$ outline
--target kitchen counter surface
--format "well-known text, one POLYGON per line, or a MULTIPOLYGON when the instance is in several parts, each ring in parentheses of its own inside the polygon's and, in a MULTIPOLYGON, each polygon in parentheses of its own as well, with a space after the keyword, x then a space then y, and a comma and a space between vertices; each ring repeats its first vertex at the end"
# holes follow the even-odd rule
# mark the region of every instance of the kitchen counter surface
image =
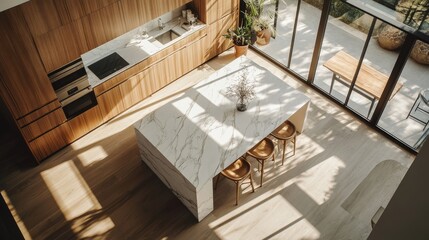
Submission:
POLYGON ((185 29, 176 17, 175 19, 165 23, 165 26, 162 30, 157 27, 148 32, 146 36, 141 34, 141 29, 137 28, 94 49, 86 53, 81 56, 85 67, 90 85, 93 88, 135 65, 167 47, 197 31, 204 28, 206 25, 199 21, 195 26, 185 29), (118 53, 123 59, 129 63, 127 66, 109 75, 102 79, 100 79, 87 67, 93 63, 114 52, 118 53), (181 35, 166 44, 163 44, 154 39, 158 36, 171 30, 181 35))
POLYGON ((306 114, 310 99, 246 57, 241 57, 219 70, 184 93, 175 100, 157 109, 143 118, 134 125, 142 159, 196 216, 200 220, 212 210, 212 178, 260 141, 287 119, 293 122, 300 133, 303 129, 306 114), (254 84, 256 96, 249 104, 247 112, 238 112, 236 108, 236 99, 226 96, 226 88, 239 78, 242 71, 247 71, 250 79, 254 84))

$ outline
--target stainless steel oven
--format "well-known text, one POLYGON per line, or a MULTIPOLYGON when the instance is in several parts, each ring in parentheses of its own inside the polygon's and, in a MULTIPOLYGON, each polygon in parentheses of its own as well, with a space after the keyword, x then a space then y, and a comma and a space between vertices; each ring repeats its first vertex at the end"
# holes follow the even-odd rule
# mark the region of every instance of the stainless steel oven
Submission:
POLYGON ((48 74, 51 81, 52 85, 61 104, 67 119, 70 119, 76 116, 97 105, 97 101, 94 93, 89 83, 87 75, 81 59, 80 58, 48 74))

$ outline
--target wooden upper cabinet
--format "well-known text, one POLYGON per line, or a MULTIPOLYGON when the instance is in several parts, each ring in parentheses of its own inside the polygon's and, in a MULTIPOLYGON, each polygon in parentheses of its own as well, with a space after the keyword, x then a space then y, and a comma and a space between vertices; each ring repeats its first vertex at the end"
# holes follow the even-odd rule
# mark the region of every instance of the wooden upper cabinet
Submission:
POLYGON ((32 38, 31 34, 23 15, 21 8, 15 7, 0 13, 0 44, 1 48, 0 55, 0 79, 2 84, 0 85, 2 97, 15 119, 19 118, 53 101, 57 98, 45 71, 32 38))
POLYGON ((82 18, 83 25, 85 34, 89 48, 92 49, 117 37, 126 32, 126 30, 122 8, 119 2, 116 2, 91 14, 86 17, 82 18))
POLYGON ((233 13, 239 6, 239 0, 218 0, 218 9, 217 13, 218 19, 220 19, 229 14, 233 13))
POLYGON ((57 11, 55 3, 58 0, 32 0, 20 5, 20 7, 24 14, 24 16, 33 36, 38 36, 61 26, 61 19, 57 11))
POLYGON ((80 55, 90 50, 87 44, 83 26, 80 21, 75 21, 69 24, 64 25, 56 29, 37 37, 34 39, 47 73, 50 72, 80 57, 80 55))
POLYGON ((152 14, 151 9, 152 8, 148 7, 151 1, 152 0, 121 0, 121 3, 123 11, 125 17, 125 21, 126 27, 128 31, 133 29, 151 20, 152 18, 152 14))
POLYGON ((81 18, 92 13, 97 11, 109 5, 118 1, 119 0, 55 0, 55 5, 62 22, 64 24, 70 23, 70 22, 81 18))
POLYGON ((206 19, 205 19, 207 24, 212 24, 226 16, 226 15, 231 14, 237 11, 239 7, 239 0, 200 0, 202 1, 198 4, 202 7, 205 7, 206 15, 205 14, 206 19))

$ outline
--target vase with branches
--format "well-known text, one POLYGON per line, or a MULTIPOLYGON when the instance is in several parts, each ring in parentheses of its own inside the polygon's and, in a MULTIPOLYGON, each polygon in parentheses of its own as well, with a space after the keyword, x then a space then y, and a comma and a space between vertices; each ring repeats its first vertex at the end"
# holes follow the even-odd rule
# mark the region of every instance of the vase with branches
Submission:
POLYGON ((236 97, 237 99, 237 104, 236 106, 238 111, 243 111, 247 110, 247 103, 255 97, 254 83, 250 81, 247 70, 243 70, 239 75, 238 80, 227 88, 226 95, 230 97, 236 97))

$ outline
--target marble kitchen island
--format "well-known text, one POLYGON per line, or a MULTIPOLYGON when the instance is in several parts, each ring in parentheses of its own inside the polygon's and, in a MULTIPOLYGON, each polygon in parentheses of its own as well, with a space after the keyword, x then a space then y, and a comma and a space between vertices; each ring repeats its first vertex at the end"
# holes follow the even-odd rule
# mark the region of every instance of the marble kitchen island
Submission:
POLYGON ((176 99, 155 110, 134 125, 137 139, 142 159, 195 216, 200 221, 213 210, 213 186, 212 181, 215 176, 256 144, 287 119, 293 122, 300 133, 303 129, 310 99, 300 92, 294 89, 265 69, 245 57, 240 57, 217 71, 182 94, 176 99), (229 85, 238 79, 242 70, 247 69, 248 74, 255 85, 256 97, 249 103, 247 111, 242 112, 236 111, 236 99, 226 96, 226 90, 229 85))

